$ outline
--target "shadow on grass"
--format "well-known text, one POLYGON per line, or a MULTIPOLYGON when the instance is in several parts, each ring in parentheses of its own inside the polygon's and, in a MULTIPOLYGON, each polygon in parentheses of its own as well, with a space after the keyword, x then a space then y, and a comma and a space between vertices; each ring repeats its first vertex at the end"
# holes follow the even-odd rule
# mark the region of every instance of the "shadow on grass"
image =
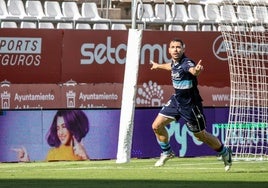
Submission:
POLYGON ((245 182, 237 181, 239 182, 221 181, 173 181, 143 180, 111 180, 105 179, 101 180, 83 179, 79 180, 75 179, 74 180, 68 179, 22 179, 24 180, 16 179, 4 179, 6 180, 0 179, 0 188, 32 188, 36 187, 41 188, 88 188, 143 188, 171 188, 175 187, 188 188, 200 187, 213 188, 217 187, 218 188, 238 188, 236 187, 249 188, 255 187, 258 188, 268 188, 268 182, 245 182))

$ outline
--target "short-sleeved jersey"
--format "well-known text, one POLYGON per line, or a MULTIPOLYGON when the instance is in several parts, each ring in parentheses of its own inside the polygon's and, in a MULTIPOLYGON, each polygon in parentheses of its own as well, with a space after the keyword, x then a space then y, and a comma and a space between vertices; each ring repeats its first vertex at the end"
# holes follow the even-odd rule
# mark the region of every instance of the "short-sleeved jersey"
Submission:
POLYGON ((202 99, 199 93, 199 91, 197 87, 198 83, 196 76, 192 75, 189 71, 190 68, 195 66, 195 62, 183 55, 180 60, 181 61, 177 62, 172 61, 171 66, 172 69, 171 72, 172 83, 175 90, 176 96, 177 99, 181 106, 182 105, 187 105, 190 103, 196 104, 202 102, 202 99))

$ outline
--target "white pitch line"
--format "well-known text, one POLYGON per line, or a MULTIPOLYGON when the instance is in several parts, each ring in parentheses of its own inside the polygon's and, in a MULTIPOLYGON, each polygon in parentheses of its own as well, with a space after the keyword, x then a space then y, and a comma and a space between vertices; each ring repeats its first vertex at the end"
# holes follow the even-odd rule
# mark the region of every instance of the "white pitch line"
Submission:
MULTIPOLYGON (((46 168, 42 170, 48 171, 53 170, 61 171, 64 170, 87 170, 94 169, 92 170, 104 169, 109 170, 116 169, 120 170, 139 169, 143 170, 146 169, 153 169, 157 170, 160 169, 164 170, 175 169, 183 169, 187 170, 197 169, 201 170, 208 169, 221 169, 224 167, 217 167, 219 168, 212 167, 208 167, 208 168, 204 167, 203 166, 207 165, 221 165, 222 161, 213 162, 207 163, 188 163, 190 162, 185 163, 181 163, 179 162, 172 166, 171 165, 169 166, 167 165, 163 167, 153 167, 154 163, 152 160, 152 164, 150 167, 148 163, 143 167, 131 166, 119 165, 121 164, 113 165, 107 165, 103 164, 103 166, 97 166, 99 167, 94 166, 90 166, 90 162, 85 164, 85 166, 83 167, 79 166, 83 164, 81 164, 77 167, 66 167, 59 165, 61 164, 57 165, 61 168, 55 169, 55 166, 47 166, 42 163, 40 165, 36 163, 32 166, 31 163, 26 163, 19 167, 33 168, 40 167, 44 167, 46 168), (203 167, 197 167, 201 166, 203 167)), ((13 167, 15 168, 8 166, 0 166, 0 169, 4 171, 5 170, 14 172, 18 171, 22 171, 22 169, 15 169, 19 166, 13 167)), ((236 161, 232 163, 234 164, 238 164, 257 163, 264 163, 264 161, 236 161)), ((244 170, 242 169, 240 168, 240 170, 244 170)), ((131 163, 132 162, 128 163, 131 164, 131 163)))

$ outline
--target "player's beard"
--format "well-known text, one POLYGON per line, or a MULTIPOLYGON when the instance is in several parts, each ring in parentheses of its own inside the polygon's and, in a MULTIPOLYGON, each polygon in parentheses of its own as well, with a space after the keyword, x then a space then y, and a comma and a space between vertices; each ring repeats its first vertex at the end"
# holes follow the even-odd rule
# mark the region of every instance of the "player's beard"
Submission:
POLYGON ((184 53, 175 52, 177 53, 173 53, 172 56, 174 60, 179 61, 181 58, 183 54, 184 53))

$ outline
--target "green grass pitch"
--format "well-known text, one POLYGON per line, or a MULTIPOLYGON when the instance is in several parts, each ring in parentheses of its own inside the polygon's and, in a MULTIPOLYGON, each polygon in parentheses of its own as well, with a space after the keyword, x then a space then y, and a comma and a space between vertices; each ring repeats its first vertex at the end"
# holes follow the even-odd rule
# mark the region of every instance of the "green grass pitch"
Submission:
POLYGON ((130 163, 120 164, 116 164, 115 160, 86 161, 72 162, 42 162, 20 163, 0 163, 0 188, 31 188, 33 187, 44 188, 52 187, 51 188, 116 188, 174 188, 172 187, 185 188, 201 187, 210 188, 253 188, 268 188, 268 161, 234 161, 232 168, 228 173, 224 171, 223 163, 215 157, 198 157, 196 158, 174 158, 167 162, 165 166, 161 167, 154 167, 154 164, 157 159, 131 159, 130 163))

